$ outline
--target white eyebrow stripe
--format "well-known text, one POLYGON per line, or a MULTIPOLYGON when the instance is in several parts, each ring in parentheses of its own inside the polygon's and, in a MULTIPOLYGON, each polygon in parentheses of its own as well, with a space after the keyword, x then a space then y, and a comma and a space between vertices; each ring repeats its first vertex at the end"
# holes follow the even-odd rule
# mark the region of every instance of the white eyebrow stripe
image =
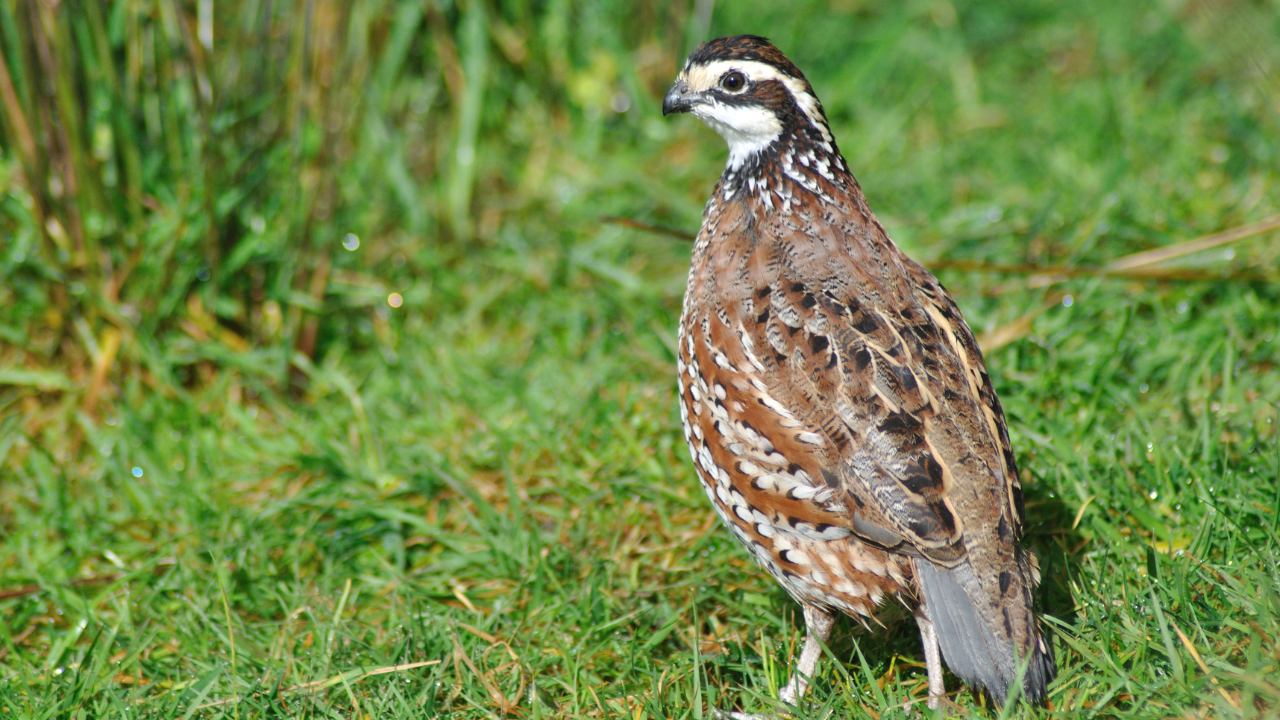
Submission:
POLYGON ((683 74, 691 90, 701 92, 716 86, 723 75, 732 70, 738 70, 754 82, 773 80, 781 82, 788 90, 797 104, 813 126, 818 129, 824 140, 830 143, 832 138, 820 111, 818 102, 812 93, 807 90, 804 82, 783 73, 773 66, 763 62, 750 60, 717 60, 709 63, 687 67, 683 74))

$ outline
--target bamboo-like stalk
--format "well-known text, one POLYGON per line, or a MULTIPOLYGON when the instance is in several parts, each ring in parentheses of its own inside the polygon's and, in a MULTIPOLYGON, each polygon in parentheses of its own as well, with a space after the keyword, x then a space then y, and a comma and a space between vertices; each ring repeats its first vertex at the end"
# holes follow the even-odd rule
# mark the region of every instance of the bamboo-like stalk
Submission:
POLYGON ((1217 247, 1260 234, 1280 227, 1280 215, 1247 225, 1212 234, 1173 245, 1128 255, 1107 265, 1106 270, 1120 271, 1149 266, 1197 252, 1217 247))
MULTIPOLYGON (((334 290, 327 278, 342 270, 343 252, 335 244, 350 230, 385 250, 388 236, 402 233, 444 244, 472 237, 478 204, 510 210, 480 190, 489 175, 504 185, 482 151, 496 108, 516 99, 493 81, 517 79, 521 89, 535 93, 539 116, 554 117, 574 77, 565 7, 464 0, 452 5, 378 0, 231 0, 216 3, 217 52, 203 44, 210 18, 195 19, 206 0, 0 0, 0 144, 20 171, 14 177, 32 201, 11 217, 0 213, 0 231, 39 239, 22 273, 43 278, 49 313, 18 321, 42 337, 43 362, 70 362, 96 393, 87 407, 106 408, 115 392, 117 375, 146 366, 149 380, 165 386, 196 360, 165 338, 192 339, 188 327, 205 327, 199 343, 249 337, 251 350, 268 349, 281 382, 295 353, 319 355, 334 290), (377 184, 393 203, 351 202, 350 177, 377 184), (89 345, 101 346, 112 328, 122 337, 114 361, 103 365, 89 345)), ((637 37, 681 26, 686 12, 652 10, 637 37)))
POLYGON ((18 97, 4 54, 0 51, 0 99, 4 104, 7 119, 17 140, 16 144, 20 152, 25 166, 29 167, 34 163, 37 151, 35 141, 18 97))
POLYGON ((204 254, 208 266, 207 271, 215 281, 207 284, 211 296, 216 295, 221 263, 221 251, 217 219, 214 208, 212 189, 215 185, 214 174, 214 157, 206 151, 206 145, 211 140, 210 107, 213 102, 213 93, 201 49, 192 36, 178 0, 172 0, 172 8, 183 46, 186 50, 187 76, 192 97, 196 106, 199 133, 193 158, 204 183, 204 191, 201 196, 206 225, 205 231, 204 254))
POLYGON ((71 267, 82 267, 86 263, 83 228, 78 202, 79 180, 72 137, 78 126, 78 113, 64 75, 60 71, 62 65, 49 42, 50 33, 59 39, 56 20, 50 7, 35 0, 27 0, 27 11, 31 38, 40 70, 33 79, 50 150, 47 159, 50 173, 58 183, 58 191, 49 193, 62 210, 61 219, 52 214, 53 222, 46 221, 47 236, 70 256, 71 267))
POLYGON ((483 2, 472 0, 466 7, 463 16, 460 48, 465 81, 458 117, 451 175, 448 186, 448 205, 454 232, 459 238, 467 239, 471 236, 470 207, 472 188, 476 176, 477 146, 481 109, 484 101, 489 60, 487 19, 483 2))
POLYGON ((40 173, 38 163, 38 151, 35 140, 14 84, 3 52, 0 52, 0 96, 5 108, 5 117, 16 139, 16 143, 23 169, 23 178, 33 199, 32 213, 37 227, 43 228, 45 224, 43 197, 41 193, 35 191, 39 186, 40 173))

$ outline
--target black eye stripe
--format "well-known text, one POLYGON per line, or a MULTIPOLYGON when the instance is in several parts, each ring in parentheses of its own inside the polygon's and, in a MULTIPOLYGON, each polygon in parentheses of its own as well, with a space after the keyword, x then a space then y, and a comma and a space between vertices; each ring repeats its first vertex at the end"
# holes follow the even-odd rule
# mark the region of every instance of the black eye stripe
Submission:
POLYGON ((742 107, 766 105, 777 107, 795 107, 795 113, 801 113, 794 98, 781 82, 771 79, 752 81, 745 87, 737 92, 728 92, 720 83, 710 86, 709 91, 715 94, 715 101, 726 106, 742 107))

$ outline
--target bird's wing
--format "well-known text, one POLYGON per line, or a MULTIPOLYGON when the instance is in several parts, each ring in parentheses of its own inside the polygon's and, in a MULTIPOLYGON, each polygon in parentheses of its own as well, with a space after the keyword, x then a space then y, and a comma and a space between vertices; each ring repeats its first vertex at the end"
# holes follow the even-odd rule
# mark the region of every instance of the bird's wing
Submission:
POLYGON ((731 229, 758 238, 781 238, 778 242, 757 241, 742 250, 707 259, 701 277, 691 279, 690 290, 721 298, 714 311, 690 319, 686 352, 704 354, 721 377, 710 379, 724 387, 726 398, 744 405, 747 412, 736 414, 790 462, 830 492, 816 497, 821 523, 839 522, 868 541, 950 566, 962 560, 975 541, 1010 557, 1022 524, 1021 492, 1000 409, 975 340, 947 293, 928 272, 905 257, 881 234, 878 243, 849 241, 843 232, 877 233, 879 227, 838 228, 794 242, 786 241, 804 222, 788 227, 731 229))

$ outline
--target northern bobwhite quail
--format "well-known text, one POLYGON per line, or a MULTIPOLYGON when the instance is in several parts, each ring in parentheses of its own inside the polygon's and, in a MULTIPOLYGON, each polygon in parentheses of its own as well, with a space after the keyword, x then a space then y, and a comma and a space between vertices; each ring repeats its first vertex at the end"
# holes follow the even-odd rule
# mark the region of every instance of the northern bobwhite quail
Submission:
POLYGON ((792 705, 803 696, 837 612, 867 617, 886 596, 914 599, 928 672, 930 708, 944 693, 940 655, 955 674, 1003 703, 1021 672, 1023 697, 1042 703, 1056 667, 1032 606, 1032 591, 1039 578, 1034 557, 1018 545, 1024 522, 1023 494, 1002 411, 972 333, 951 297, 931 273, 899 251, 869 208, 833 139, 821 104, 803 73, 765 38, 741 35, 707 42, 691 54, 663 103, 663 114, 690 112, 722 135, 729 145, 728 164, 708 202, 694 248, 678 335, 679 396, 684 431, 704 490, 729 530, 802 607, 808 633, 796 670, 780 695, 792 705))

